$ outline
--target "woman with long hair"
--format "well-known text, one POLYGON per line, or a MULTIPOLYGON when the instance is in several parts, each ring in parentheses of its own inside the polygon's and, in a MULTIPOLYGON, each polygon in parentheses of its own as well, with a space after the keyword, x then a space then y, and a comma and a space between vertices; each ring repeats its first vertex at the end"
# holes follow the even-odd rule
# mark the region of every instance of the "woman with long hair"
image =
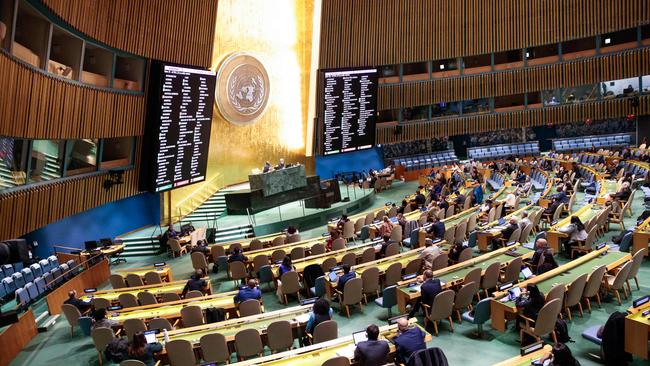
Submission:
POLYGON ((151 343, 147 343, 144 333, 139 332, 134 335, 132 339, 129 343, 127 351, 128 359, 132 359, 141 361, 148 366, 153 366, 155 362, 154 354, 158 352, 162 351, 162 346, 159 342, 151 343))
POLYGON ((563 233, 569 235, 569 240, 564 242, 564 250, 565 254, 569 255, 571 251, 571 247, 576 245, 578 242, 586 240, 588 235, 586 231, 585 226, 582 222, 578 216, 571 216, 570 223, 569 225, 559 228, 558 230, 563 233))

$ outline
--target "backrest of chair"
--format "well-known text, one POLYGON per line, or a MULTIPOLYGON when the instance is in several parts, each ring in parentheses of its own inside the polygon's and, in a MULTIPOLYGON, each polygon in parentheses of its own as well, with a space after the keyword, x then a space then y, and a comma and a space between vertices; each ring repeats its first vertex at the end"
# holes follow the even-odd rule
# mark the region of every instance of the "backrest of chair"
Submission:
POLYGON ((341 264, 346 264, 350 266, 354 266, 356 263, 356 254, 354 253, 347 253, 342 257, 341 264))
POLYGON ((291 250, 290 255, 290 256, 292 260, 301 259, 305 257, 305 249, 302 247, 295 247, 291 250))
POLYGON ((348 305, 355 304, 361 302, 362 298, 362 288, 363 282, 361 278, 353 278, 346 282, 344 288, 342 305, 348 305))
POLYGON ((403 240, 403 235, 402 226, 400 225, 394 225, 391 234, 390 239, 391 241, 400 242, 403 240))
POLYGON ((165 347, 169 360, 171 366, 196 366, 196 360, 191 342, 187 340, 179 339, 166 342, 165 347))
POLYGON ((450 217, 454 215, 455 206, 454 205, 450 205, 446 210, 445 214, 445 218, 446 218, 450 217))
POLYGON ((364 225, 368 225, 372 224, 373 221, 375 216, 373 212, 370 212, 366 214, 364 221, 364 225))
POLYGON ((109 278, 109 280, 113 289, 118 289, 127 287, 124 279, 121 275, 117 274, 111 274, 109 278))
POLYGON ((263 346, 260 335, 257 329, 243 329, 235 334, 235 345, 238 357, 248 357, 256 355, 263 351, 263 346))
POLYGON ((475 228, 477 223, 477 218, 478 214, 476 212, 471 214, 468 220, 467 229, 467 233, 468 233, 472 232, 475 228))
POLYGON ((562 303, 562 299, 554 299, 547 302, 541 309, 538 314, 535 324, 534 333, 539 336, 544 335, 550 333, 555 330, 555 325, 561 309, 562 303))
POLYGON ((321 366, 349 366, 350 362, 348 358, 344 356, 338 356, 331 358, 324 362, 321 366))
POLYGON ((338 250, 345 249, 346 245, 346 242, 344 238, 343 238, 340 237, 332 241, 332 251, 334 251, 338 250))
POLYGON ((494 262, 489 265, 484 271, 480 287, 483 289, 490 289, 496 287, 499 278, 500 272, 500 262, 494 262))
POLYGON ((263 244, 261 240, 256 238, 254 239, 252 239, 249 244, 249 250, 253 251, 255 250, 259 250, 263 248, 263 244))
POLYGON ((181 300, 180 296, 176 293, 168 292, 164 293, 161 293, 160 295, 162 303, 163 302, 170 302, 177 301, 181 300))
POLYGON ((376 292, 379 288, 379 269, 376 267, 369 267, 364 270, 361 275, 363 292, 366 293, 372 293, 376 292))
POLYGON ((269 262, 268 255, 264 254, 258 254, 260 255, 256 255, 253 259, 253 267, 255 272, 258 272, 262 266, 269 265, 269 262))
POLYGON ((201 307, 195 305, 191 305, 185 307, 181 309, 181 315, 183 327, 190 327, 205 324, 203 314, 201 307))
POLYGON ((464 241, 467 229, 467 220, 464 220, 458 224, 455 229, 455 235, 454 242, 457 243, 461 243, 464 241))
POLYGON ((247 275, 247 271, 246 266, 243 262, 237 261, 233 262, 229 262, 229 269, 231 277, 231 278, 236 280, 239 279, 245 278, 247 275))
POLYGON ((243 247, 241 243, 233 243, 229 245, 228 249, 230 253, 234 253, 236 250, 243 251, 243 247))
POLYGON ((474 308, 474 324, 481 324, 485 322, 490 319, 491 315, 491 301, 493 298, 489 297, 479 301, 474 308))
POLYGON ((259 301, 255 299, 249 299, 239 304, 239 307, 240 317, 244 317, 254 315, 260 314, 261 312, 261 306, 259 301))
POLYGON ((560 283, 555 285, 550 289, 546 295, 545 300, 547 302, 551 301, 555 299, 559 299, 561 303, 562 301, 563 303, 565 292, 566 294, 566 286, 564 283, 560 283))
POLYGON ((440 253, 439 255, 435 257, 432 263, 432 270, 435 271, 445 268, 448 266, 449 262, 447 253, 440 253))
POLYGON ((521 232, 521 234, 519 238, 515 240, 521 243, 527 243, 533 227, 532 221, 531 223, 527 224, 521 232))
POLYGON ((624 284, 627 279, 632 267, 633 263, 632 261, 629 261, 624 264, 616 275, 611 287, 614 289, 620 289, 624 284))
POLYGON ((388 212, 388 217, 391 218, 397 216, 398 211, 397 208, 398 207, 391 207, 388 212))
POLYGON ((331 268, 335 267, 337 264, 337 259, 334 257, 329 257, 324 260, 321 265, 323 272, 329 272, 331 268))
POLYGON ((119 294, 118 299, 120 303, 120 305, 124 308, 128 308, 140 306, 136 297, 136 296, 130 293, 121 293, 123 294, 119 294))
POLYGON ((359 232, 363 227, 365 224, 365 217, 360 217, 362 218, 358 218, 355 222, 354 229, 355 227, 355 232, 359 232))
POLYGON ((269 348, 273 351, 278 351, 288 349, 293 345, 294 341, 291 323, 285 320, 276 321, 268 325, 267 330, 268 340, 268 344, 269 348))
POLYGON ((138 360, 132 359, 128 359, 130 360, 125 360, 121 362, 120 362, 119 366, 145 366, 147 365, 143 362, 138 360))
POLYGON ((157 272, 153 271, 145 272, 144 279, 147 285, 157 284, 161 284, 162 280, 160 276, 157 272))
POLYGON ((185 299, 198 298, 202 297, 205 295, 200 291, 196 290, 192 290, 188 292, 187 292, 185 296, 185 299))
POLYGON ((345 222, 343 226, 343 238, 347 239, 348 238, 354 238, 355 235, 354 224, 352 221, 347 221, 349 222, 345 222))
POLYGON ((143 286, 144 284, 140 276, 136 274, 130 273, 129 272, 126 276, 126 281, 129 287, 143 286))
POLYGON ((91 330, 91 337, 96 348, 99 352, 103 352, 107 345, 115 338, 115 334, 111 328, 99 327, 91 330))
POLYGON ((517 242, 519 239, 521 235, 521 228, 517 228, 517 229, 513 231, 508 239, 508 242, 517 242))
POLYGON ((161 330, 165 329, 168 331, 173 330, 173 327, 169 321, 165 318, 154 318, 149 321, 149 330, 153 330, 157 329, 161 330))
POLYGON ((301 241, 301 235, 299 234, 294 234, 285 239, 285 243, 295 243, 301 241))
POLYGON ((637 276, 640 267, 643 261, 645 250, 641 249, 635 253, 632 257, 632 263, 627 279, 631 279, 637 276))
POLYGON ((454 302, 454 309, 462 309, 466 308, 471 305, 474 294, 478 291, 479 283, 475 282, 471 282, 465 283, 465 281, 463 285, 456 294, 454 302))
POLYGON ((447 227, 446 228, 444 235, 444 239, 447 243, 452 244, 454 241, 455 231, 455 227, 452 225, 451 225, 447 227))
POLYGON ((286 253, 285 251, 281 249, 276 249, 278 250, 273 251, 271 255, 271 260, 274 262, 280 261, 284 259, 286 257, 286 253))
POLYGON ((518 257, 510 261, 505 270, 503 282, 517 282, 523 261, 522 257, 518 257))
POLYGON ((495 214, 494 220, 496 220, 502 217, 503 209, 505 204, 503 203, 499 203, 501 204, 497 204, 495 214))
POLYGON ((315 328, 313 334, 313 343, 315 344, 319 343, 324 342, 338 338, 338 326, 335 320, 328 320, 318 324, 315 328))
POLYGON ((94 297, 92 300, 93 305, 95 309, 104 309, 110 306, 111 306, 111 301, 107 299, 99 297, 94 297))
POLYGON ((382 210, 378 210, 375 214, 375 216, 374 220, 377 221, 381 221, 385 215, 386 214, 384 209, 380 209, 382 210))
POLYGON ((174 252, 178 252, 181 250, 181 246, 179 241, 178 240, 173 238, 169 238, 167 242, 167 243, 172 251, 174 252))
POLYGON ((589 276, 583 291, 583 297, 592 297, 596 295, 600 288, 604 275, 606 272, 606 266, 600 266, 593 270, 589 276))
POLYGON ((281 236, 275 237, 272 241, 272 245, 273 247, 278 246, 285 244, 285 239, 287 238, 283 235, 279 235, 281 236))
POLYGON ((491 222, 495 220, 496 213, 496 209, 497 208, 493 207, 488 211, 488 222, 491 222))
POLYGON ((194 252, 192 253, 191 254, 191 261, 194 269, 204 269, 208 267, 208 264, 205 255, 201 252, 194 252))
POLYGON ((312 245, 310 249, 310 253, 311 255, 315 255, 324 254, 326 251, 325 245, 321 243, 317 243, 313 245, 312 245))
POLYGON ((137 294, 138 301, 139 301, 141 305, 150 305, 157 304, 157 300, 155 296, 151 293, 147 291, 142 291, 137 294))
POLYGON ((373 247, 369 247, 364 250, 362 255, 361 258, 360 263, 366 263, 375 260, 375 250, 373 247))
POLYGON ((16 302, 20 305, 24 305, 30 302, 30 299, 28 291, 24 288, 18 288, 15 292, 15 298, 16 302))
POLYGON ((422 266, 422 259, 420 258, 416 258, 410 261, 409 261, 405 268, 404 273, 405 274, 415 274, 419 273, 422 266))
POLYGON ((217 258, 226 255, 225 248, 223 245, 215 244, 210 247, 210 251, 212 258, 213 262, 217 263, 216 262, 217 258))
POLYGON ((552 217, 552 221, 556 221, 560 219, 559 218, 561 214, 563 209, 563 205, 559 205, 554 212, 552 217))
POLYGON ((480 284, 481 282, 481 278, 482 272, 481 268, 474 268, 468 272, 465 276, 463 280, 463 284, 471 282, 475 282, 476 284, 480 284))
POLYGON ((219 333, 208 333, 210 334, 203 335, 200 339, 200 345, 204 361, 209 362, 225 362, 230 361, 230 350, 228 349, 227 342, 225 336, 219 333))
POLYGON ((566 296, 565 306, 569 307, 575 305, 579 303, 582 297, 588 276, 589 274, 585 273, 576 278, 570 285, 568 290, 566 296))
POLYGON ((393 263, 386 269, 385 274, 385 286, 391 286, 395 284, 399 281, 401 280, 402 272, 402 265, 400 262, 397 262, 393 263))
POLYGON ((444 319, 452 315, 455 293, 453 290, 446 290, 439 293, 434 299, 431 310, 429 316, 431 320, 437 320, 444 319))
POLYGON ((300 289, 300 279, 298 273, 294 271, 286 272, 281 276, 282 287, 282 291, 287 294, 292 294, 298 292, 300 289))
POLYGON ((133 340, 132 339, 134 334, 148 330, 143 320, 139 318, 132 318, 126 319, 123 323, 123 328, 126 334, 129 341, 133 340))
POLYGON ((471 248, 466 248, 462 250, 459 256, 458 263, 463 262, 472 259, 473 253, 473 249, 471 248))
POLYGON ((399 244, 395 243, 392 243, 387 246, 385 251, 384 254, 386 257, 393 256, 399 254, 400 248, 399 249, 399 244))

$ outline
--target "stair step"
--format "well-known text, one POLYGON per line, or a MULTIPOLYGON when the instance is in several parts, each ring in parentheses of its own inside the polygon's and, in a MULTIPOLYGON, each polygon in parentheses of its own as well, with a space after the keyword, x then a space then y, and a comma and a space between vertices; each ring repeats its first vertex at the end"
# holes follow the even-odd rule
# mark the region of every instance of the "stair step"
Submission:
POLYGON ((145 251, 147 250, 144 250, 140 251, 125 252, 120 256, 123 257, 127 257, 146 256, 154 255, 158 254, 158 250, 153 250, 145 251))
POLYGON ((215 241, 218 242, 225 242, 238 239, 242 239, 250 237, 252 237, 252 233, 249 235, 239 234, 235 235, 231 235, 219 237, 215 237, 215 241))

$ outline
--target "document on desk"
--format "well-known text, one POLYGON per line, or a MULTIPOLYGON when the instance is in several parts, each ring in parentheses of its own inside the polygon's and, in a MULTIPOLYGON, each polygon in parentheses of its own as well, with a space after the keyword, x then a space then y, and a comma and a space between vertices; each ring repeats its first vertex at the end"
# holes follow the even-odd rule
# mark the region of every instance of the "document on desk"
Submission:
POLYGON ((351 344, 341 349, 336 352, 337 356, 342 356, 347 358, 351 360, 354 358, 355 344, 351 344))
POLYGON ((300 323, 304 323, 308 322, 310 315, 309 313, 307 313, 299 315, 294 318, 295 321, 300 323))

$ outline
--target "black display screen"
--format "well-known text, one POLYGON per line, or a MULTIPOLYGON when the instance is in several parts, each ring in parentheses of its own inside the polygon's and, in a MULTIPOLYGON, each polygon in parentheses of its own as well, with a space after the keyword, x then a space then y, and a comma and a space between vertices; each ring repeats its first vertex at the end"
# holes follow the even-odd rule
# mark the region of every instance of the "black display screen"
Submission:
POLYGON ((185 186, 205 180, 206 175, 216 78, 215 72, 190 66, 173 65, 154 61, 152 65, 148 96, 147 125, 143 150, 143 171, 147 170, 140 180, 141 189, 156 192, 160 192, 185 186))
POLYGON ((373 68, 363 69, 329 70, 323 71, 324 77, 324 96, 323 131, 322 142, 324 155, 368 149, 374 146, 376 122, 378 71, 373 68))

